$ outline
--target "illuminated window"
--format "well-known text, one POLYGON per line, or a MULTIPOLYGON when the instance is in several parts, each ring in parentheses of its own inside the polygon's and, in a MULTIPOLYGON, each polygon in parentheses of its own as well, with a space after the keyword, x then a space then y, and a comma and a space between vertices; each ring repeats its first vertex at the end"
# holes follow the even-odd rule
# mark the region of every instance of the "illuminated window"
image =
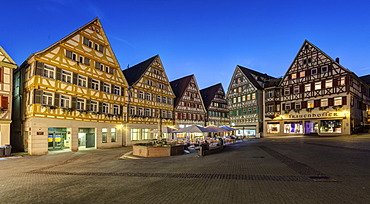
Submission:
POLYGON ((293 74, 291 74, 291 79, 296 79, 297 78, 297 74, 295 73, 293 74))
POLYGON ((142 140, 145 140, 150 139, 149 136, 149 130, 151 129, 141 129, 142 133, 141 131, 142 135, 141 133, 142 140))
POLYGON ((345 85, 345 77, 341 77, 340 79, 339 77, 338 84, 340 86, 345 85))
POLYGON ((141 129, 131 129, 131 140, 140 140, 139 130, 141 129))
POLYGON ((326 88, 330 88, 333 87, 333 81, 331 78, 330 80, 326 80, 325 85, 326 88))
POLYGON ((305 92, 307 92, 311 91, 311 84, 305 84, 305 92))
POLYGON ((320 90, 321 88, 321 82, 316 82, 315 85, 315 90, 320 90))
POLYGON ((233 98, 233 103, 236 103, 236 98, 233 98))
POLYGON ((342 97, 338 97, 334 98, 334 104, 335 106, 342 105, 342 97))
POLYGON ((102 128, 102 142, 105 143, 107 142, 107 128, 102 128))
POLYGON ((294 94, 298 94, 299 92, 299 86, 294 86, 293 91, 294 94))
POLYGON ((116 128, 111 128, 111 142, 116 142, 116 128))
POLYGON ((314 108, 314 101, 312 100, 310 101, 308 101, 307 106, 307 108, 314 108))
POLYGON ((248 101, 251 100, 251 95, 249 94, 248 93, 247 98, 248 101))
POLYGON ((246 96, 244 94, 242 97, 242 101, 245 101, 246 100, 246 96))
POLYGON ((328 106, 328 99, 321 99, 321 107, 325 107, 328 106))
POLYGON ((305 71, 301 71, 299 74, 300 77, 305 77, 305 71))
POLYGON ((238 102, 241 102, 241 97, 239 95, 238 100, 238 102))
POLYGON ((252 93, 252 100, 256 99, 256 93, 252 93))

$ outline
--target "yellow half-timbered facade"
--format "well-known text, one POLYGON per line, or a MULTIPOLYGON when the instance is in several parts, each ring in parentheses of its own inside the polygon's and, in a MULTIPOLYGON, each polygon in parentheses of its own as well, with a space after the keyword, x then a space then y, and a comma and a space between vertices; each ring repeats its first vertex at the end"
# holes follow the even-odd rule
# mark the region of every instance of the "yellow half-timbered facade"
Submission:
POLYGON ((140 141, 155 139, 159 134, 163 138, 172 139, 170 135, 162 131, 162 127, 171 127, 174 125, 173 114, 173 104, 175 96, 172 90, 162 63, 160 57, 157 55, 123 71, 129 85, 128 92, 128 116, 126 130, 126 140, 123 145, 131 145, 140 141))
POLYGON ((0 45, 0 147, 5 145, 10 144, 10 126, 12 121, 11 117, 12 109, 12 87, 13 75, 13 71, 17 66, 10 56, 6 53, 4 49, 0 45))
POLYGON ((120 67, 98 18, 96 18, 46 49, 31 55, 21 66, 17 73, 21 98, 19 102, 23 108, 19 115, 19 133, 23 139, 17 146, 21 146, 32 155, 46 154, 49 150, 56 150, 68 148, 75 152, 80 148, 107 148, 123 146, 123 135, 122 130, 127 118, 126 114, 127 110, 125 105, 126 101, 127 83, 121 71, 120 67))

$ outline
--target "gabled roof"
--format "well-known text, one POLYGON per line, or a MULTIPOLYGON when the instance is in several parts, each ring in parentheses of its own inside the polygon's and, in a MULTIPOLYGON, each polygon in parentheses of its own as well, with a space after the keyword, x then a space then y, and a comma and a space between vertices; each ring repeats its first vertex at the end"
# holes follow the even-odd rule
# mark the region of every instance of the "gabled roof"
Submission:
POLYGON ((370 74, 368 75, 367 75, 359 77, 359 79, 360 79, 365 83, 369 85, 370 85, 370 74))
POLYGON ((263 74, 259 72, 249 69, 239 65, 236 66, 244 73, 244 74, 253 85, 258 89, 263 89, 260 83, 265 83, 269 80, 274 79, 276 78, 271 76, 270 76, 266 74, 263 74), (257 82, 261 82, 259 83, 257 82))
POLYGON ((203 101, 205 107, 207 110, 210 105, 215 96, 215 95, 219 89, 220 88, 224 89, 223 88, 221 83, 214 85, 203 89, 201 90, 200 91, 203 101))
POLYGON ((12 68, 16 68, 17 66, 17 65, 14 61, 0 45, 0 53, 4 54, 2 55, 9 61, 0 61, 0 65, 3 66, 9 67, 12 68))
POLYGON ((264 88, 275 87, 276 87, 281 83, 279 82, 283 79, 282 78, 278 78, 276 79, 272 79, 268 81, 264 84, 264 88))
POLYGON ((171 87, 176 97, 175 100, 175 104, 174 102, 175 107, 177 106, 185 91, 194 75, 192 74, 193 75, 186 76, 170 82, 171 87))
POLYGON ((147 70, 157 57, 160 57, 157 55, 155 56, 150 58, 144 61, 129 68, 122 71, 129 85, 130 86, 131 86, 137 82, 139 81, 142 76, 147 70))

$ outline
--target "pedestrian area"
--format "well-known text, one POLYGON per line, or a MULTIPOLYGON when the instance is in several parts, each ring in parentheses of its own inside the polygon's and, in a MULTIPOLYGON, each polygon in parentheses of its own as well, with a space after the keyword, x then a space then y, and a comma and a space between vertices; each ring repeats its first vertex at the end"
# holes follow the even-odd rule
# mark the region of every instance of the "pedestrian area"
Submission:
POLYGON ((86 203, 241 203, 370 203, 370 174, 368 170, 370 166, 370 149, 366 148, 366 143, 370 145, 369 138, 365 137, 359 138, 348 137, 334 138, 272 138, 254 139, 231 145, 221 152, 201 157, 196 152, 177 156, 157 158, 129 159, 118 159, 123 155, 133 150, 129 147, 73 152, 69 152, 39 156, 24 156, 18 159, 0 160, 0 178, 1 182, 0 195, 3 203, 69 203, 73 202, 86 203))

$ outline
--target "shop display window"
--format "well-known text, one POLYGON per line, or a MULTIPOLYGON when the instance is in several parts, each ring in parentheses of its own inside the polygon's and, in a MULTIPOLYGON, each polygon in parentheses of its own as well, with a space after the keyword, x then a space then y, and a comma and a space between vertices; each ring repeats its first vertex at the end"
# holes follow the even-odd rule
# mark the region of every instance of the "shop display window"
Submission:
POLYGON ((342 133, 342 120, 321 120, 320 123, 320 133, 342 133))
POLYGON ((302 122, 285 122, 284 125, 284 133, 293 133, 302 134, 303 132, 303 127, 302 122))
POLYGON ((279 123, 268 123, 267 126, 267 133, 273 134, 280 133, 280 127, 279 123))

